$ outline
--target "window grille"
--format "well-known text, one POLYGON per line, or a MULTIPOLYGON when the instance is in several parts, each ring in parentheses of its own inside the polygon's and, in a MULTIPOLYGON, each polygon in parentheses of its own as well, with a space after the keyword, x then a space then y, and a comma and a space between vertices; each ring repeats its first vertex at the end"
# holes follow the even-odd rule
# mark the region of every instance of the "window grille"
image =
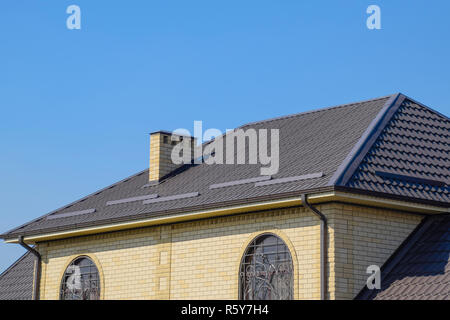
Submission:
POLYGON ((98 270, 96 266, 90 258, 83 256, 75 259, 71 263, 67 268, 63 276, 60 293, 60 300, 98 300, 100 297, 100 279, 98 270))
POLYGON ((291 255, 287 246, 281 239, 272 234, 264 234, 257 237, 249 244, 241 261, 240 272, 240 299, 247 300, 289 300, 293 299, 293 267, 291 255))

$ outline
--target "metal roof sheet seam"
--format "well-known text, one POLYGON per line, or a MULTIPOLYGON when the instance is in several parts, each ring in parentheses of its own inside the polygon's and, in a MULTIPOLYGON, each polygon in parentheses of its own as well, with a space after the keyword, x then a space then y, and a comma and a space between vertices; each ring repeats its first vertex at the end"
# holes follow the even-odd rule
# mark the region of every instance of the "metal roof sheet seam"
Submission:
POLYGON ((95 208, 91 208, 91 209, 82 210, 69 212, 65 213, 55 214, 50 215, 45 218, 48 220, 62 218, 75 216, 93 213, 97 210, 95 208))
POLYGON ((146 195, 140 196, 127 198, 116 200, 107 201, 106 203, 107 207, 109 205, 113 205, 117 204, 126 203, 143 200, 153 199, 158 197, 158 194, 148 194, 150 195, 146 195))
POLYGON ((153 199, 146 200, 142 203, 144 204, 148 204, 162 202, 175 200, 189 198, 199 196, 199 192, 193 192, 191 193, 181 194, 170 196, 165 197, 161 197, 153 199))
POLYGON ((209 185, 209 189, 214 189, 221 188, 238 185, 247 184, 251 183, 264 181, 271 180, 272 177, 270 176, 262 176, 258 177, 252 178, 237 180, 221 183, 209 185))
POLYGON ((294 176, 276 179, 260 182, 255 183, 255 187, 271 185, 276 184, 292 182, 310 179, 320 178, 320 177, 324 176, 323 172, 319 172, 317 173, 307 174, 298 176, 294 176))

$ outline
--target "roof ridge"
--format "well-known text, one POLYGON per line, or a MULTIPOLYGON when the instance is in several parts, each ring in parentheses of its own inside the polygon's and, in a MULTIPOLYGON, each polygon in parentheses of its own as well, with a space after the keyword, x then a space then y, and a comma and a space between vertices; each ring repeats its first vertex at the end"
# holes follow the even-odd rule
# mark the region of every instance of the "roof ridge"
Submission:
POLYGON ((391 95, 383 107, 374 118, 358 141, 335 172, 327 184, 328 186, 341 184, 345 185, 348 179, 352 176, 376 141, 403 102, 406 97, 400 93, 391 95))
POLYGON ((392 95, 388 95, 376 98, 368 99, 354 102, 337 105, 315 109, 297 113, 290 114, 283 116, 276 117, 257 121, 246 123, 237 128, 242 128, 247 126, 252 125, 269 122, 279 120, 292 118, 309 114, 326 111, 341 108, 347 107, 355 105, 369 102, 373 102, 388 98, 389 98, 396 95, 397 94, 390 94, 392 95))
POLYGON ((450 121, 450 118, 442 113, 430 107, 429 107, 422 103, 406 95, 404 95, 405 98, 411 102, 418 105, 423 108, 424 108, 433 113, 443 118, 448 121, 450 121))
POLYGON ((207 141, 203 141, 202 146, 203 147, 218 139, 225 137, 228 134, 242 128, 252 125, 279 120, 292 118, 308 114, 326 111, 333 109, 336 109, 346 107, 353 105, 360 104, 368 102, 376 101, 388 98, 393 96, 396 94, 388 95, 376 98, 363 100, 355 102, 338 105, 327 107, 311 110, 306 111, 298 113, 295 113, 283 116, 277 117, 246 123, 230 130, 228 133, 228 131, 223 133, 219 136, 213 138, 207 141))
MULTIPOLYGON (((327 107, 311 110, 306 111, 273 118, 246 123, 221 134, 221 135, 213 138, 207 141, 203 141, 201 145, 203 148, 214 141, 218 139, 222 138, 235 131, 242 128, 252 125, 274 121, 276 120, 287 119, 314 113, 326 111, 350 106, 364 103, 377 101, 395 96, 397 94, 393 94, 370 99, 362 100, 360 101, 343 104, 327 107)), ((182 172, 194 166, 188 164, 188 167, 183 170, 177 170, 177 174, 182 172)), ((175 175, 171 173, 161 179, 165 180, 175 175)))

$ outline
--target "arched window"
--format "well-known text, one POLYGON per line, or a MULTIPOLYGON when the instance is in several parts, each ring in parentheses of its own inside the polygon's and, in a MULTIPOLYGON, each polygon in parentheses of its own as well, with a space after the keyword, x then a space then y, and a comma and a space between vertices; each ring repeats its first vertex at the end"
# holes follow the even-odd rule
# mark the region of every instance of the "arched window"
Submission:
POLYGON ((85 256, 81 256, 72 261, 65 271, 62 280, 60 294, 60 300, 98 300, 100 296, 100 279, 98 269, 92 260, 85 256))
POLYGON ((240 270, 240 299, 247 300, 289 300, 293 299, 293 267, 291 255, 287 246, 281 239, 272 234, 262 234, 256 238, 249 244, 241 261, 240 270))

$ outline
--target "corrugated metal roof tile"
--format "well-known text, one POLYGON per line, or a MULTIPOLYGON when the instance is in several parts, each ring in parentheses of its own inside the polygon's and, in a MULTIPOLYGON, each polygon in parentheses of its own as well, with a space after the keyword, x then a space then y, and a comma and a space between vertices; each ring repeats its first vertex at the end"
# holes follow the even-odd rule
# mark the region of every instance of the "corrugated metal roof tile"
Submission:
POLYGON ((418 299, 422 300, 434 299, 438 300, 449 299, 450 285, 450 243, 447 239, 447 235, 450 231, 450 215, 440 215, 427 218, 416 232, 420 236, 415 240, 411 236, 408 241, 416 241, 410 244, 412 245, 404 244, 404 248, 410 248, 402 256, 400 252, 396 254, 401 256, 400 261, 396 261, 396 256, 391 257, 390 262, 393 266, 387 274, 383 274, 383 270, 390 266, 383 266, 382 270, 382 289, 377 292, 371 292, 366 288, 363 289, 357 298, 362 299, 374 299, 379 300, 392 299, 393 296, 399 299, 418 299))
POLYGON ((0 300, 31 300, 32 298, 34 263, 34 256, 27 252, 10 267, 0 275, 0 300))
POLYGON ((232 188, 210 189, 210 185, 223 181, 226 176, 228 181, 232 181, 260 176, 260 165, 209 165, 205 164, 186 166, 176 174, 159 184, 142 188, 148 181, 148 173, 144 171, 123 181, 85 198, 82 202, 78 201, 65 208, 55 211, 55 215, 96 207, 96 212, 89 215, 50 220, 39 219, 11 232, 8 236, 16 234, 34 234, 51 230, 57 230, 103 223, 110 223, 111 219, 131 219, 145 214, 147 216, 168 210, 187 210, 188 207, 209 206, 226 202, 251 199, 256 197, 269 196, 327 186, 331 177, 369 126, 391 97, 384 97, 378 99, 284 117, 258 122, 243 126, 242 128, 267 129, 275 128, 280 130, 280 170, 272 179, 280 179, 323 171, 324 176, 311 180, 298 181, 279 185, 255 187, 251 185, 236 186, 232 188), (188 199, 182 199, 145 205, 140 202, 120 203, 108 206, 105 204, 118 199, 137 198, 156 193, 162 198, 191 192, 199 192, 200 196, 188 199))

